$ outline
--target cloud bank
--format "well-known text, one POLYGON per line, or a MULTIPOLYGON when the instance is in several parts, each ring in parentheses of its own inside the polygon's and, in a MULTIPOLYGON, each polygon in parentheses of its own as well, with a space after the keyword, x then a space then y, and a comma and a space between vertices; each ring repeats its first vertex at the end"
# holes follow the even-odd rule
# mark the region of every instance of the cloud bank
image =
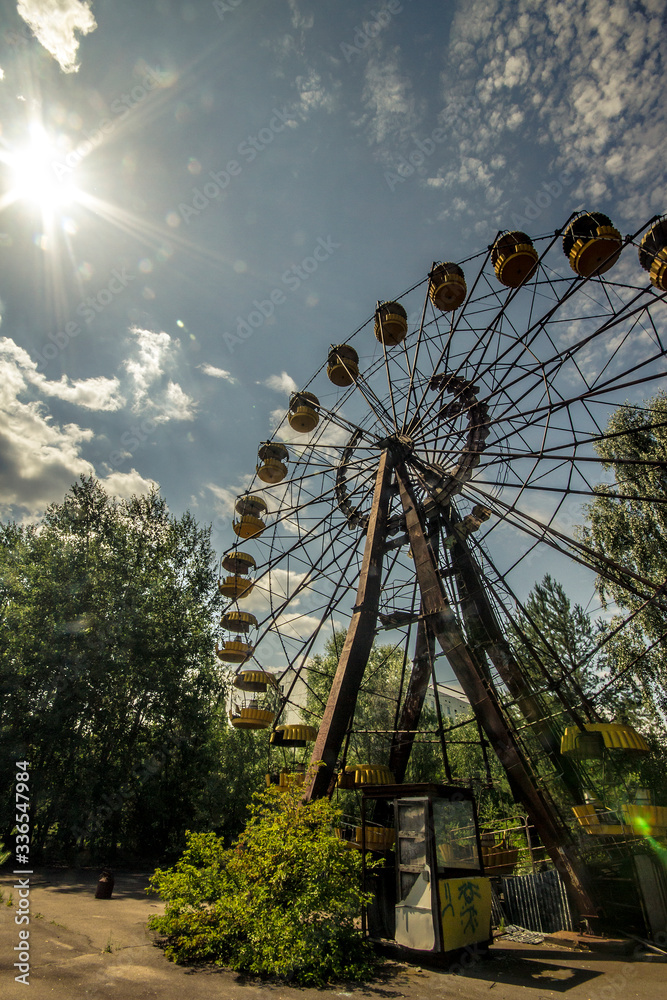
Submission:
POLYGON ((62 70, 67 73, 76 72, 79 68, 76 58, 80 42, 75 33, 87 34, 95 30, 97 26, 89 4, 83 0, 18 0, 17 12, 31 29, 39 42, 58 62, 62 70))

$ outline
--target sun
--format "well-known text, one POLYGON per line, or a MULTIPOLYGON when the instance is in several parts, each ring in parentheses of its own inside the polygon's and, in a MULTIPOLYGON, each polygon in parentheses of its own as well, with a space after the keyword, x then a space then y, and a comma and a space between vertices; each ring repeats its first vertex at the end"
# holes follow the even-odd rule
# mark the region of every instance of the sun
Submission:
POLYGON ((7 201, 21 201, 31 203, 39 209, 44 217, 53 216, 79 199, 79 193, 73 178, 73 171, 62 168, 62 154, 55 143, 41 126, 33 125, 30 129, 30 138, 27 145, 3 156, 10 173, 7 201))

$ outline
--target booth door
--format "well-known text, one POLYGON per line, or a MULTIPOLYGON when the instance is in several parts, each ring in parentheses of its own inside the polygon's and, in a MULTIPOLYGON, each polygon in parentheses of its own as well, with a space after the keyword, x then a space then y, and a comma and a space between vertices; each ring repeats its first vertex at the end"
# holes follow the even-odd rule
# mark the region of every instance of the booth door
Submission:
POLYGON ((395 939, 398 944, 408 948, 424 951, 433 951, 436 946, 436 932, 432 901, 432 876, 428 860, 428 800, 424 799, 396 800, 396 833, 397 900, 395 910, 396 918, 395 939))
POLYGON ((434 842, 436 863, 437 894, 440 913, 440 932, 442 936, 442 949, 446 952, 489 941, 491 934, 491 888, 489 879, 483 876, 474 806, 470 799, 437 798, 432 802, 434 842))

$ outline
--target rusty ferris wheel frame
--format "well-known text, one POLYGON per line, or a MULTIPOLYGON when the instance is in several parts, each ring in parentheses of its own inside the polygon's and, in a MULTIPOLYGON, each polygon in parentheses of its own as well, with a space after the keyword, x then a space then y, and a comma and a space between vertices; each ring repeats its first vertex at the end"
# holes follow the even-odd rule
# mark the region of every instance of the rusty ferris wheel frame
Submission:
MULTIPOLYGON (((606 273, 583 277, 574 273, 560 251, 563 230, 533 240, 540 259, 532 276, 510 290, 495 280, 491 247, 460 264, 471 279, 465 301, 458 310, 443 314, 429 301, 427 277, 396 298, 410 314, 408 336, 395 346, 373 337, 373 317, 347 338, 360 354, 359 374, 347 389, 332 388, 321 369, 301 391, 317 393, 318 427, 305 437, 292 431, 286 416, 272 436, 291 451, 287 480, 269 489, 256 478, 248 488, 268 500, 270 526, 260 539, 255 592, 266 607, 253 657, 259 665, 279 650, 282 665, 306 683, 309 659, 327 633, 347 623, 346 640, 310 760, 322 763, 305 794, 310 798, 331 793, 378 627, 398 633, 406 672, 401 709, 387 743, 388 762, 399 783, 404 776, 439 648, 472 706, 479 728, 506 770, 514 796, 524 806, 581 913, 595 913, 573 840, 552 789, 581 802, 580 776, 558 750, 564 725, 600 721, 594 700, 585 696, 571 670, 555 679, 541 663, 542 685, 528 677, 506 637, 544 553, 592 578, 596 573, 626 587, 631 594, 667 610, 660 588, 591 551, 573 532, 581 504, 595 499, 602 468, 594 445, 605 440, 607 416, 626 402, 638 406, 665 374, 667 294, 648 281, 635 252, 653 219, 623 240, 623 251, 606 273), (560 702, 560 717, 547 717, 542 696, 549 689, 560 702)), ((627 495, 616 485, 606 495, 623 499, 627 495)), ((633 499, 664 503, 660 495, 633 499)), ((340 343, 339 331, 331 330, 329 342, 340 343)), ((289 704, 292 687, 286 687, 283 704, 289 704)))

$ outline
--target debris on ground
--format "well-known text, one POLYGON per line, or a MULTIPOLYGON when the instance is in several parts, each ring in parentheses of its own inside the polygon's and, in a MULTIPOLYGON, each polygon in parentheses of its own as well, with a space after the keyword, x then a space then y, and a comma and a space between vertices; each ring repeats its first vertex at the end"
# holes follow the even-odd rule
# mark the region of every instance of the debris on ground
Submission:
POLYGON ((505 926, 504 933, 501 935, 503 939, 525 944, 539 944, 543 942, 545 938, 544 934, 530 930, 514 924, 509 924, 505 926))

